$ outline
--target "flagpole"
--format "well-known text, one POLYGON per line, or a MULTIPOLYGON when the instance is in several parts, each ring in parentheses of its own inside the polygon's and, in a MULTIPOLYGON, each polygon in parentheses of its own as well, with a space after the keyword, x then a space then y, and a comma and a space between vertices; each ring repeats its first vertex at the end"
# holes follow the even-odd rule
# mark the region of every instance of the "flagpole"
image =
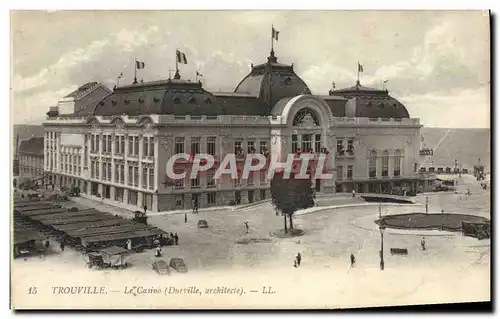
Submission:
POLYGON ((359 68, 360 65, 358 60, 357 71, 357 81, 359 84, 359 78, 360 66, 359 68))
POLYGON ((274 35, 274 27, 272 24, 272 29, 271 44, 271 51, 273 51, 274 35))
POLYGON ((176 59, 175 57, 176 65, 176 72, 177 74, 179 70, 178 67, 178 56, 177 52, 178 52, 180 51, 176 50, 176 59))
POLYGON ((137 82, 137 60, 135 57, 134 70, 134 84, 138 83, 137 82))

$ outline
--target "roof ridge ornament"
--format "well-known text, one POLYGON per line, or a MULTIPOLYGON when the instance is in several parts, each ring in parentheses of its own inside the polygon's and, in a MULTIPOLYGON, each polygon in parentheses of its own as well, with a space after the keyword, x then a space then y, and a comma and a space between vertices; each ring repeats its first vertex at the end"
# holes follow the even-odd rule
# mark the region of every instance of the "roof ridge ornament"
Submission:
POLYGON ((270 54, 270 56, 266 59, 268 59, 268 63, 277 63, 277 57, 275 55, 274 49, 271 49, 270 54))

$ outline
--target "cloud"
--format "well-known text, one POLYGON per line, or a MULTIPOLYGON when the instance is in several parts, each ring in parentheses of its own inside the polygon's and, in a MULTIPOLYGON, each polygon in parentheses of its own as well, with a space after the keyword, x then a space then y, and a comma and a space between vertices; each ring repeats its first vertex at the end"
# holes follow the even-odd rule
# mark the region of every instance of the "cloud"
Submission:
POLYGON ((314 93, 326 95, 334 80, 337 88, 352 86, 356 80, 356 66, 358 59, 364 66, 364 73, 360 75, 363 86, 382 87, 382 80, 387 80, 391 94, 406 104, 412 116, 421 117, 424 123, 438 123, 444 111, 457 104, 468 115, 464 100, 482 110, 469 114, 470 122, 466 125, 483 125, 490 108, 481 91, 489 79, 489 21, 479 13, 459 12, 350 12, 221 12, 157 12, 149 14, 137 12, 117 13, 110 19, 103 13, 82 18, 76 14, 55 24, 57 16, 35 23, 44 31, 48 43, 54 42, 53 46, 41 45, 36 27, 27 33, 14 33, 14 47, 18 42, 23 49, 15 56, 12 83, 16 121, 43 117, 49 106, 78 86, 90 81, 98 81, 112 87, 118 74, 123 72, 121 83, 131 83, 134 76, 134 57, 146 63, 146 68, 137 72, 137 76, 147 81, 167 78, 175 66, 175 50, 179 49, 187 54, 189 65, 179 65, 182 77, 193 80, 197 71, 202 73, 205 87, 210 90, 232 91, 249 70, 250 63, 258 64, 264 62, 269 50, 270 25, 274 24, 280 31, 280 42, 275 43, 275 50, 281 63, 294 63, 294 69, 306 82, 314 93), (36 53, 28 47, 32 43, 36 53))

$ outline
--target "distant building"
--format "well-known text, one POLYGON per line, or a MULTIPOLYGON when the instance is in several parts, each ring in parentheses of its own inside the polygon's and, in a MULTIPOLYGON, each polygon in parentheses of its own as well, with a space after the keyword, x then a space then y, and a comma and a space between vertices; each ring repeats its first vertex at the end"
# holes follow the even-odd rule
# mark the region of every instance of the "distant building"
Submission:
MULTIPOLYGON (((154 211, 191 208, 195 204, 202 207, 252 202, 269 198, 269 182, 264 171, 256 172, 246 180, 241 179, 216 181, 212 170, 194 179, 170 181, 166 175, 166 163, 175 153, 210 153, 219 161, 228 153, 239 154, 237 164, 241 174, 245 153, 258 153, 284 156, 293 153, 328 153, 326 171, 334 175, 333 180, 314 180, 313 184, 317 191, 326 193, 347 192, 389 192, 394 187, 403 187, 409 192, 417 192, 419 181, 417 160, 420 143, 420 119, 411 118, 404 105, 389 95, 388 91, 365 87, 358 82, 351 88, 330 91, 328 95, 312 95, 306 83, 296 74, 292 65, 279 63, 272 50, 267 62, 253 66, 251 71, 231 93, 207 92, 200 83, 183 80, 178 72, 173 79, 120 86, 100 101, 69 114, 51 113, 44 124, 46 133, 45 169, 58 185, 79 185, 83 195, 94 199, 101 198, 107 203, 136 209, 145 205, 154 211)), ((175 163, 175 172, 184 171, 192 163, 180 160, 175 163)))
POLYGON ((17 153, 18 162, 19 168, 19 177, 25 177, 36 178, 44 175, 44 139, 39 137, 34 137, 30 139, 22 141, 19 146, 17 153))
POLYGON ((97 82, 90 82, 81 86, 77 89, 59 100, 57 106, 49 108, 48 116, 54 116, 79 113, 83 109, 87 107, 95 107, 97 103, 112 92, 109 88, 102 84, 97 82))

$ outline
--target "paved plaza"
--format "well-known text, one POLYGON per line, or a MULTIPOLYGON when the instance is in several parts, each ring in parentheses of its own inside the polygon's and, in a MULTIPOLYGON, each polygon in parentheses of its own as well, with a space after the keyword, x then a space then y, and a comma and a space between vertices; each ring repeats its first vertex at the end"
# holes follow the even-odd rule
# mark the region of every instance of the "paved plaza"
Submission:
MULTIPOLYGON (((305 236, 285 239, 274 238, 270 233, 283 227, 283 217, 276 215, 270 203, 264 203, 243 209, 201 210, 198 216, 188 211, 186 224, 184 212, 165 213, 149 217, 148 223, 179 235, 179 245, 163 247, 164 259, 179 257, 184 259, 189 269, 187 274, 173 274, 170 278, 213 278, 219 274, 235 274, 241 272, 255 276, 255 280, 270 280, 287 278, 293 281, 299 273, 301 280, 314 280, 318 282, 320 274, 328 277, 334 287, 346 291, 342 298, 355 298, 355 289, 370 289, 382 294, 390 291, 414 295, 414 302, 425 302, 425 289, 441 291, 445 300, 489 299, 490 263, 490 241, 466 237, 460 234, 441 231, 410 232, 387 229, 384 235, 384 249, 385 269, 383 273, 379 268, 380 233, 374 221, 379 218, 378 205, 365 203, 347 196, 322 197, 318 201, 317 207, 299 212, 293 220, 294 226, 305 231, 305 236), (408 248, 408 256, 390 255, 390 248, 408 248), (300 252, 303 256, 301 268, 293 268, 293 257, 300 252), (356 257, 356 267, 350 270, 349 256, 352 252, 356 257), (197 222, 201 219, 207 220, 209 228, 197 228, 197 222), (425 236, 427 250, 420 250, 420 241, 425 236), (247 234, 244 222, 248 222, 250 229, 247 234), (476 283, 475 289, 467 288, 476 283)), ((428 195, 430 212, 448 211, 490 217, 489 192, 481 189, 471 178, 466 177, 458 193, 469 188, 472 195, 446 193, 428 195)), ((59 267, 68 267, 85 272, 85 257, 75 251, 67 250, 62 253, 47 256, 43 259, 16 260, 14 267, 21 273, 36 264, 44 263, 48 273, 59 267)), ((153 250, 147 250, 129 257, 133 267, 122 271, 92 271, 103 280, 127 276, 157 280, 150 264, 155 260, 153 250)), ((396 214, 414 212, 425 212, 425 193, 414 198, 418 204, 382 204, 382 214, 396 214)), ((382 304, 387 303, 381 296, 379 301, 369 301, 382 304)), ((357 306, 354 302, 346 300, 346 305, 357 306)), ((82 207, 85 200, 80 200, 77 206, 82 207)), ((68 201, 67 206, 76 205, 68 201)))

